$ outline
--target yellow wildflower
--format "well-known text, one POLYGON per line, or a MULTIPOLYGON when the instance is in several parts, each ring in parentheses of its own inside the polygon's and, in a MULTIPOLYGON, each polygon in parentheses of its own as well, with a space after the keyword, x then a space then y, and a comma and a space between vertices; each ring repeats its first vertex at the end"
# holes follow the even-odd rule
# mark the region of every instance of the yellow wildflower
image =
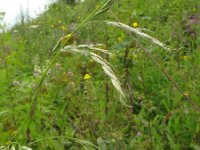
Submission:
POLYGON ((96 8, 99 8, 99 5, 97 3, 96 8))
POLYGON ((118 37, 118 42, 122 42, 124 40, 120 37, 118 37))
POLYGON ((66 31, 68 29, 64 26, 60 26, 60 28, 64 31, 66 31))
POLYGON ((195 11, 198 9, 194 8, 192 10, 193 12, 197 12, 195 11))
POLYGON ((135 28, 136 28, 140 25, 136 22, 133 22, 132 26, 135 28))
POLYGON ((188 97, 190 94, 188 91, 185 91, 183 92, 184 96, 188 97))
POLYGON ((189 58, 189 56, 185 56, 187 55, 183 56, 183 58, 186 62, 189 58))
POLYGON ((133 54, 133 58, 136 59, 138 58, 138 55, 137 54, 133 54))
POLYGON ((85 74, 84 78, 85 80, 89 80, 91 77, 91 75, 87 74, 85 74))
POLYGON ((9 145, 13 142, 9 141, 5 143, 7 144, 5 145, 9 145))
POLYGON ((56 27, 52 24, 51 27, 52 28, 56 27))

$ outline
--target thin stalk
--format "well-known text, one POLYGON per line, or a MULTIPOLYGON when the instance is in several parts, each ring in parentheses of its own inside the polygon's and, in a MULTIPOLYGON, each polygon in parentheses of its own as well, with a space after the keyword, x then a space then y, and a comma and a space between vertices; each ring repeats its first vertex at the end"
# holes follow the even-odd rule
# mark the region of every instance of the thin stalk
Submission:
POLYGON ((151 124, 150 119, 148 122, 149 134, 150 140, 151 141, 150 144, 151 142, 150 146, 152 150, 153 148, 153 141, 151 128, 151 124))
POLYGON ((129 100, 131 108, 129 109, 131 109, 131 113, 134 113, 134 93, 133 88, 130 77, 130 73, 129 69, 130 65, 130 60, 128 59, 129 51, 130 53, 129 48, 126 48, 124 52, 124 65, 125 71, 124 69, 125 74, 125 78, 124 76, 125 80, 124 83, 128 91, 129 95, 129 100))
MULTIPOLYGON (((105 109, 105 115, 107 115, 108 110, 109 96, 109 85, 107 80, 106 79, 105 88, 105 96, 106 102, 105 106, 106 104, 105 109)), ((106 59, 107 63, 109 60, 109 56, 110 55, 106 54, 106 59)))
POLYGON ((172 78, 169 74, 166 69, 164 69, 152 55, 137 39, 132 35, 130 33, 129 36, 132 36, 130 37, 134 38, 135 42, 136 40, 139 46, 140 46, 147 56, 148 57, 150 58, 155 65, 156 66, 161 70, 163 74, 171 83, 176 89, 184 98, 184 100, 188 102, 193 108, 200 112, 200 108, 199 107, 190 97, 185 95, 183 91, 172 78))
POLYGON ((31 105, 30 118, 33 118, 34 116, 37 103, 37 98, 39 94, 40 89, 43 82, 46 77, 48 72, 51 67, 55 62, 56 58, 58 57, 59 53, 57 52, 51 59, 50 63, 49 64, 42 75, 42 76, 39 81, 38 84, 35 89, 33 96, 33 100, 31 105))
MULTIPOLYGON (((59 54, 59 49, 61 49, 65 46, 66 46, 68 42, 72 37, 75 33, 83 27, 96 16, 101 14, 108 10, 112 5, 113 2, 114 4, 114 0, 105 0, 101 5, 101 6, 97 8, 81 22, 75 30, 74 30, 69 34, 65 36, 60 38, 57 43, 52 50, 53 54, 51 60, 50 58, 50 62, 45 70, 42 75, 42 76, 38 82, 38 83, 35 89, 34 90, 32 98, 31 106, 29 115, 28 114, 27 116, 27 120, 30 115, 30 122, 34 116, 38 101, 37 99, 38 97, 41 86, 45 79, 49 70, 55 62, 56 59, 59 54)), ((25 124, 26 120, 25 122, 24 120, 24 126, 25 124)))

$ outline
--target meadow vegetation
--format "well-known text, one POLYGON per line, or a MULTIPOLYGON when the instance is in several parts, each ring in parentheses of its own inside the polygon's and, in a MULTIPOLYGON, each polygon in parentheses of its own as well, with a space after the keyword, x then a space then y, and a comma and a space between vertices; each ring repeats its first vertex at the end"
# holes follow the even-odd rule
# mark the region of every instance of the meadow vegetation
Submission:
POLYGON ((48 10, 32 21, 26 21, 26 17, 22 17, 21 22, 7 31, 4 25, 1 25, 0 42, 0 150, 14 149, 35 150, 60 150, 64 149, 77 150, 81 149, 122 150, 200 150, 200 144, 200 34, 200 0, 194 0, 122 0, 118 1, 112 0, 103 1, 95 0, 87 0, 83 3, 69 4, 64 0, 60 0, 50 5, 48 10))

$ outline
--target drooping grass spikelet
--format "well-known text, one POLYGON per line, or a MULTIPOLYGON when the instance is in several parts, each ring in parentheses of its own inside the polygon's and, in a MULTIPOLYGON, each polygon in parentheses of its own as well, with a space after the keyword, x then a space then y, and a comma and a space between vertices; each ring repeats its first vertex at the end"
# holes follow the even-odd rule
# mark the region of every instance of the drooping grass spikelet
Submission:
MULTIPOLYGON (((119 94, 120 96, 120 102, 124 105, 130 107, 130 106, 126 104, 125 99, 125 94, 122 89, 120 81, 119 81, 114 72, 111 68, 110 66, 111 66, 109 62, 108 62, 103 58, 99 55, 93 52, 86 50, 83 50, 83 48, 86 49, 85 48, 89 49, 91 48, 92 50, 96 50, 94 44, 92 47, 89 45, 81 45, 77 46, 67 46, 65 47, 61 50, 62 52, 71 51, 89 56, 96 62, 101 65, 102 68, 104 72, 110 79, 113 85, 119 94)), ((98 47, 97 50, 98 52, 98 47)))
POLYGON ((98 46, 102 46, 104 44, 98 44, 94 45, 92 44, 88 45, 84 44, 86 45, 78 45, 78 48, 86 48, 97 51, 110 55, 113 55, 108 51, 110 50, 103 49, 98 47, 98 46))
POLYGON ((118 27, 131 32, 136 34, 137 35, 138 35, 144 38, 151 40, 151 42, 152 42, 157 45, 161 47, 167 51, 172 51, 172 49, 171 49, 165 45, 165 44, 161 42, 157 39, 143 32, 142 31, 140 28, 133 28, 127 25, 120 22, 110 21, 106 21, 107 24, 113 26, 118 27))

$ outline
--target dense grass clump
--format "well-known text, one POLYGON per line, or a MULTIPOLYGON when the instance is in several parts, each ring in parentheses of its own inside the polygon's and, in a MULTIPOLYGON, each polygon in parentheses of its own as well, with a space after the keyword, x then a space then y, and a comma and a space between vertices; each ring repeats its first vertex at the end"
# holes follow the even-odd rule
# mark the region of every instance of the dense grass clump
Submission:
MULTIPOLYGON (((196 150, 200 149, 200 102, 199 97, 200 67, 200 1, 175 0, 170 2, 166 0, 131 0, 117 1, 113 0, 101 1, 87 0, 83 3, 79 3, 71 5, 62 0, 49 6, 48 10, 36 19, 28 22, 24 21, 16 25, 9 31, 1 32, 0 38, 0 149, 37 149, 41 150, 82 149, 97 149, 108 150, 112 149, 165 150, 196 150)), ((3 31, 5 26, 0 26, 3 31)))

